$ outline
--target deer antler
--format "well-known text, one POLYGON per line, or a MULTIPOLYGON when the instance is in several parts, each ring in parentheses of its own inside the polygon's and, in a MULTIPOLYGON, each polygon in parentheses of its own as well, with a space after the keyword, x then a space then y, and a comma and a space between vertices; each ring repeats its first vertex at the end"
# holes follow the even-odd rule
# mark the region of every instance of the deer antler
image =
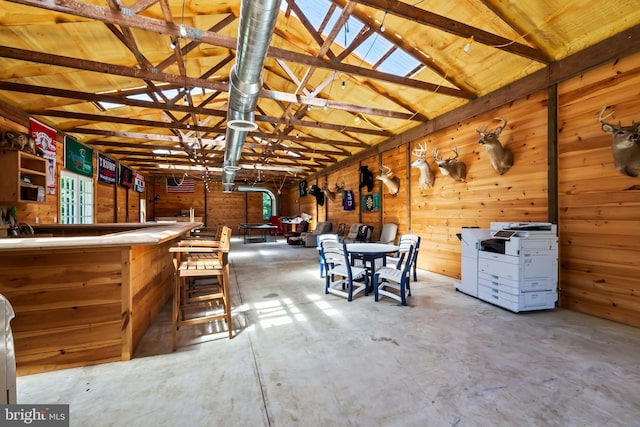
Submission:
POLYGON ((435 146, 432 152, 432 156, 435 161, 438 162, 441 160, 440 155, 436 147, 435 149, 435 146))
POLYGON ((459 157, 460 151, 459 152, 459 147, 456 146, 453 150, 455 155, 456 156, 448 158, 444 161, 448 162, 451 162, 455 160, 459 157))
POLYGON ((419 144, 419 146, 413 150, 412 154, 417 157, 422 158, 424 158, 427 150, 427 146, 426 145, 424 146, 421 144, 419 144))
POLYGON ((609 114, 605 116, 604 117, 604 113, 608 107, 607 105, 604 105, 601 110, 600 114, 599 115, 599 121, 602 125, 606 125, 610 126, 615 129, 617 129, 621 127, 621 122, 619 121, 617 125, 605 122, 605 120, 613 115, 615 111, 613 111, 609 114))
POLYGON ((502 117, 497 119, 502 122, 502 125, 496 128, 495 132, 496 136, 496 138, 500 135, 502 131, 507 124, 508 122, 506 118, 502 117))
POLYGON ((380 168, 379 169, 380 173, 384 176, 389 177, 393 174, 392 170, 390 167, 383 164, 382 164, 380 168))

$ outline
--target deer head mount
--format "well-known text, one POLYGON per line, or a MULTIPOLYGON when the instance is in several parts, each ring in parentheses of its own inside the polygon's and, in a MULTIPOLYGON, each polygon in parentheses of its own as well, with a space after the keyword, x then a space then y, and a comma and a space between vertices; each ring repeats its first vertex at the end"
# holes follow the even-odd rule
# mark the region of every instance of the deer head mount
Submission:
POLYGON ((332 201, 335 200, 336 196, 336 194, 335 192, 330 190, 328 184, 325 182, 323 185, 322 190, 326 198, 332 200, 332 201))
POLYGON ((383 165, 379 168, 380 174, 375 178, 382 182, 392 196, 396 196, 398 194, 400 185, 400 181, 398 177, 393 176, 393 173, 390 167, 383 165))
POLYGON ((600 113, 599 118, 603 132, 613 135, 612 150, 615 166, 617 170, 631 177, 636 177, 640 172, 640 147, 638 139, 638 135, 640 132, 640 124, 633 121, 630 126, 622 126, 620 122, 616 125, 603 121, 613 114, 613 112, 605 116, 604 113, 609 106, 604 105, 600 113))
POLYGON ((480 136, 479 144, 484 145, 489 156, 491 165, 492 168, 501 175, 508 171, 513 165, 513 154, 509 149, 505 148, 499 140, 499 137, 504 128, 507 124, 507 120, 504 118, 499 118, 503 125, 497 127, 492 131, 488 131, 486 126, 483 130, 477 129, 475 130, 480 136))
POLYGON ((419 185, 421 189, 431 189, 434 183, 435 177, 428 164, 426 160, 426 154, 427 146, 420 144, 419 147, 414 149, 412 154, 418 158, 410 164, 412 168, 418 168, 420 172, 419 185))
POLYGON ((345 190, 345 182, 343 179, 340 184, 336 182, 334 185, 334 192, 337 194, 343 194, 345 190))
POLYGON ((454 156, 443 160, 440 155, 438 151, 435 147, 432 154, 434 160, 438 166, 440 171, 443 176, 450 176, 455 180, 460 182, 464 182, 466 178, 466 164, 457 160, 459 156, 459 148, 455 146, 454 152, 454 156))

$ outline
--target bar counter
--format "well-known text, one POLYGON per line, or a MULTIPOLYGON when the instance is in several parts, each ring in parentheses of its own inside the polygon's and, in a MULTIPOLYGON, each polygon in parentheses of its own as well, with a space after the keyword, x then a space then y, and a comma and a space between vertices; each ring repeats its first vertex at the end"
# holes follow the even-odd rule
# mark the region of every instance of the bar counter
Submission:
POLYGON ((135 348, 161 308, 172 295, 174 268, 169 248, 179 239, 202 223, 176 223, 140 224, 44 225, 34 227, 35 237, 0 239, 0 291, 11 303, 17 315, 11 324, 15 343, 17 371, 20 375, 119 360, 130 360, 135 348))

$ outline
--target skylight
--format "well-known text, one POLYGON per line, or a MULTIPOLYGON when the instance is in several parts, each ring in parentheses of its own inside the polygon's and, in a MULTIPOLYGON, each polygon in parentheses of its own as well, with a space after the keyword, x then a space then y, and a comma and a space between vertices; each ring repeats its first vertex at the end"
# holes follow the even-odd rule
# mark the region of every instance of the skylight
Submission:
MULTIPOLYGON (((394 45, 378 33, 370 37, 353 51, 363 60, 363 65, 372 65, 377 63, 394 45)), ((378 70, 384 72, 398 76, 407 76, 421 63, 401 49, 398 48, 378 66, 378 70)), ((314 28, 318 29, 322 23, 331 5, 330 0, 315 0, 299 3, 300 8, 314 28)), ((338 35, 335 39, 335 43, 345 48, 351 44, 364 26, 364 24, 352 15, 342 27, 338 35)), ((322 35, 327 37, 342 13, 342 9, 336 7, 324 29, 322 35)), ((284 12, 287 8, 287 2, 281 2, 281 8, 284 12)))

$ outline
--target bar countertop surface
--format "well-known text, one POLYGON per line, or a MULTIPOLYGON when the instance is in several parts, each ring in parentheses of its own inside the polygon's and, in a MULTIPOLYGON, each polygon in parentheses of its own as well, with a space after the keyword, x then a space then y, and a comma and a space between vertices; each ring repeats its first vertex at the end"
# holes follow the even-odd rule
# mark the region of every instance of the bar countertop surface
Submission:
POLYGON ((160 244, 184 234, 203 225, 198 222, 176 222, 174 223, 117 223, 101 224, 67 225, 55 224, 46 226, 64 229, 75 228, 79 229, 86 228, 101 229, 130 228, 130 230, 102 235, 92 236, 48 237, 37 237, 39 236, 4 238, 0 238, 0 253, 12 251, 63 248, 70 248, 120 246, 160 244))

